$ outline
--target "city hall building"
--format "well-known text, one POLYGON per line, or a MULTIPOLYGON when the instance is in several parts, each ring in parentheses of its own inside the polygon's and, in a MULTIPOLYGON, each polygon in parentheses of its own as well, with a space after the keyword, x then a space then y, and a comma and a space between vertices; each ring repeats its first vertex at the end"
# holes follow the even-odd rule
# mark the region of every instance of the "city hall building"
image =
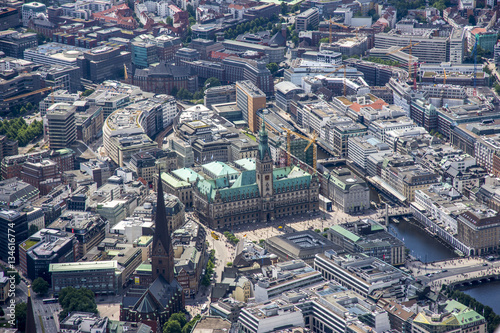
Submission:
POLYGON ((222 174, 217 177, 198 177, 193 185, 193 206, 201 222, 215 229, 223 229, 251 222, 268 222, 275 219, 291 215, 318 211, 319 201, 318 197, 319 191, 319 183, 317 175, 312 175, 295 166, 290 166, 282 168, 275 168, 268 143, 268 135, 264 123, 259 133, 259 146, 254 169, 243 170, 237 175, 222 174))

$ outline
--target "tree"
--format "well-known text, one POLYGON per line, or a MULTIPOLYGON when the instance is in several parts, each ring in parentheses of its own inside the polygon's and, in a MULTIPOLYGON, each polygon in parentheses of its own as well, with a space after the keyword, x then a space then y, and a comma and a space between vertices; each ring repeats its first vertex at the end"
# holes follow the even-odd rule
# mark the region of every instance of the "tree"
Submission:
POLYGON ((33 235, 34 234, 38 231, 38 227, 36 225, 32 224, 29 229, 29 236, 33 235))
POLYGON ((58 300, 63 310, 60 312, 59 317, 61 319, 65 318, 69 312, 79 311, 97 313, 97 306, 95 302, 95 295, 90 289, 86 288, 76 289, 72 287, 66 287, 61 290, 58 300))
POLYGON ((95 91, 92 89, 88 89, 84 91, 81 95, 83 97, 85 97, 90 95, 95 91))
POLYGON ((177 99, 184 100, 188 100, 192 99, 193 95, 193 94, 189 92, 189 91, 184 88, 181 88, 176 95, 177 99))
POLYGON ((170 93, 172 96, 176 96, 178 92, 178 88, 175 86, 171 89, 170 93))
POLYGON ((178 321, 172 320, 174 321, 169 320, 165 325, 163 331, 165 333, 182 333, 182 329, 180 324, 178 321))
POLYGON ((25 329, 27 313, 27 304, 25 303, 17 303, 15 307, 15 316, 17 323, 17 327, 20 331, 24 331, 25 329))
POLYGON ((178 312, 180 313, 176 313, 172 314, 170 318, 169 317, 169 321, 175 320, 175 321, 179 322, 180 326, 183 327, 187 322, 186 316, 184 313, 178 312))
POLYGON ((283 1, 283 3, 282 1, 280 5, 281 7, 281 13, 284 17, 288 12, 288 7, 287 3, 283 1))
POLYGON ((494 88, 496 93, 499 94, 500 94, 500 85, 497 83, 496 82, 494 88))
POLYGON ((206 80, 204 85, 205 89, 207 89, 213 87, 221 86, 220 80, 218 78, 214 77, 211 77, 206 80))
POLYGON ((203 90, 199 90, 194 93, 193 98, 194 100, 198 100, 203 99, 204 95, 204 94, 203 90))
POLYGON ((190 16, 195 17, 196 17, 196 14, 194 8, 191 4, 188 4, 186 7, 186 11, 188 12, 190 16))
POLYGON ((468 18, 468 21, 469 25, 474 26, 476 25, 476 19, 474 15, 470 15, 468 18))
POLYGON ((42 278, 40 277, 39 277, 33 281, 32 288, 34 292, 40 295, 43 295, 47 293, 49 289, 49 283, 42 278))
POLYGON ((168 16, 165 21, 166 24, 170 26, 174 25, 173 24, 173 20, 172 17, 168 16))
POLYGON ((266 67, 273 75, 279 70, 279 66, 275 63, 270 63, 266 65, 266 67))
POLYGON ((319 41, 319 44, 324 43, 329 43, 329 38, 327 37, 323 38, 322 37, 319 41))

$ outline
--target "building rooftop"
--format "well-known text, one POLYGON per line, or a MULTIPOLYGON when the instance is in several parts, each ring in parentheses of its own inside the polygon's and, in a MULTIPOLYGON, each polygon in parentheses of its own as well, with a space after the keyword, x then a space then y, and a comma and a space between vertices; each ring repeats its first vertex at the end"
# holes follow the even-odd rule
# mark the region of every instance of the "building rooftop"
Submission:
POLYGON ((112 269, 116 270, 118 268, 118 264, 116 260, 112 260, 108 261, 103 261, 81 262, 77 262, 54 264, 50 264, 49 268, 49 272, 53 273, 64 272, 84 271, 88 271, 107 270, 112 269))

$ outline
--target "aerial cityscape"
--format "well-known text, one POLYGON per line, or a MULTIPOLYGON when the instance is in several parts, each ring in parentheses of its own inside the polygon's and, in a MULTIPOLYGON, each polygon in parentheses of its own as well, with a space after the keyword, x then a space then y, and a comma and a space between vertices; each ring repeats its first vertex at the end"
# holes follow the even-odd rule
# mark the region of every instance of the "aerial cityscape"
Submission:
POLYGON ((0 333, 500 333, 500 74, 500 3, 491 0, 45 0, 0 0, 0 333))

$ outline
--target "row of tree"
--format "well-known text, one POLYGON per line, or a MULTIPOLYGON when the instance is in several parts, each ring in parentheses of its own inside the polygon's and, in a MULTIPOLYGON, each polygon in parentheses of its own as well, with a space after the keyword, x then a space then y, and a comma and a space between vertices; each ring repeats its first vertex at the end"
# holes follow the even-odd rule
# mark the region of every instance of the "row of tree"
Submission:
POLYGON ((188 322, 184 313, 180 312, 171 315, 168 321, 164 324, 163 329, 163 333, 190 333, 192 329, 196 323, 202 317, 199 315, 195 316, 192 320, 188 322))
POLYGON ((202 88, 195 92, 194 94, 184 88, 178 89, 178 88, 174 86, 170 94, 176 97, 177 99, 182 100, 191 100, 198 101, 203 99, 205 90, 209 88, 219 86, 221 85, 220 80, 214 77, 211 77, 206 80, 202 88))
POLYGON ((9 139, 18 141, 19 146, 26 146, 30 141, 39 136, 43 133, 43 122, 34 120, 29 126, 22 117, 13 119, 0 121, 0 135, 6 135, 9 139))
POLYGON ((263 17, 254 19, 254 20, 243 23, 237 25, 234 29, 230 28, 224 31, 224 35, 225 39, 235 39, 239 35, 245 33, 254 33, 267 30, 272 30, 275 22, 276 24, 279 20, 278 16, 273 15, 271 18, 267 19, 263 17))
POLYGON ((226 231, 223 233, 226 238, 227 238, 229 242, 235 245, 239 242, 239 239, 233 234, 228 231, 226 231))
POLYGON ((205 273, 203 277, 201 282, 203 286, 207 287, 209 286, 211 281, 211 277, 214 271, 215 266, 214 261, 215 263, 215 250, 212 249, 210 253, 209 257, 205 271, 205 273))

